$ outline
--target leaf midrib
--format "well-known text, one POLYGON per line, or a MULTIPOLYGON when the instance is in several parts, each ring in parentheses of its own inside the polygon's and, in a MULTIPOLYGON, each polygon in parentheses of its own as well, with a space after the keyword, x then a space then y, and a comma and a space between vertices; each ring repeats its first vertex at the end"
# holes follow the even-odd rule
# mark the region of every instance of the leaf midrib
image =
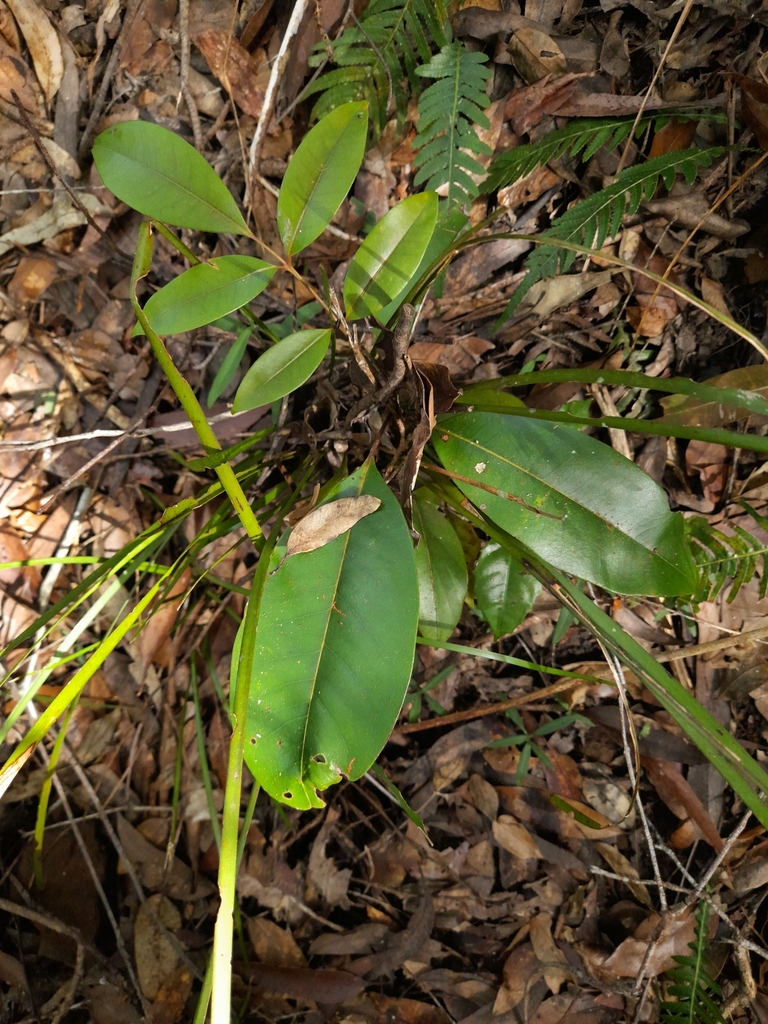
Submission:
MULTIPOLYGON (((683 575, 680 568, 656 550, 646 547, 643 543, 599 513, 594 511, 577 499, 572 497, 550 482, 545 480, 529 470, 516 464, 509 459, 475 441, 460 435, 446 427, 445 432, 500 462, 504 463, 547 488, 554 490, 564 498, 572 503, 585 513, 592 516, 596 519, 617 532, 643 551, 650 554, 672 568, 676 574, 683 575)), ((499 490, 505 489, 499 486, 499 490)))
MULTIPOLYGON (((244 234, 243 228, 247 233, 247 227, 244 221, 238 222, 227 213, 215 206, 209 201, 192 192, 182 184, 152 165, 149 169, 151 173, 163 182, 169 183, 175 188, 184 193, 194 201, 206 207, 211 211, 224 218, 230 223, 234 225, 236 229, 233 233, 244 234)), ((110 152, 118 156, 125 161, 133 164, 143 172, 147 173, 147 165, 117 149, 111 148, 110 152)))

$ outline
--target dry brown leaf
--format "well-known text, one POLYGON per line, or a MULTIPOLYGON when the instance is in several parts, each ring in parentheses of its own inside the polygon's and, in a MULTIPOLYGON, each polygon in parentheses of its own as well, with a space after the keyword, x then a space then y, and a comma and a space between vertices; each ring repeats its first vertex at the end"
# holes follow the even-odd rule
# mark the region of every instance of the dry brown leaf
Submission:
POLYGON ((18 53, 7 44, 4 39, 0 38, 0 98, 13 105, 12 92, 16 92, 23 107, 30 113, 38 113, 38 104, 34 89, 30 83, 33 79, 31 70, 18 53))
MULTIPOLYGON (((134 944, 137 974, 143 993, 147 999, 154 1001, 161 987, 168 977, 176 970, 178 963, 178 955, 167 939, 159 930, 147 911, 146 907, 143 903, 137 912, 134 927, 134 944)), ((147 902, 155 911, 159 920, 171 933, 181 928, 181 915, 171 900, 160 894, 148 897, 147 902)))
POLYGON ((630 66, 627 42, 619 30, 618 25, 622 15, 622 10, 615 10, 611 15, 608 28, 603 41, 600 54, 600 68, 607 74, 619 79, 624 79, 630 70, 630 66))
POLYGON ((601 842, 596 842, 595 847, 608 864, 612 871, 619 874, 627 880, 627 886, 638 900, 649 908, 653 909, 653 902, 645 884, 640 882, 637 870, 624 855, 617 850, 615 846, 601 842))
POLYGON ((304 966, 306 961, 290 930, 281 927, 267 918, 260 917, 256 918, 247 918, 246 923, 249 936, 255 953, 260 962, 266 966, 279 967, 287 967, 304 966))
POLYGON ((562 986, 572 975, 567 966, 567 962, 564 954, 557 945, 552 935, 552 915, 548 913, 540 913, 531 919, 529 923, 529 933, 532 948, 537 958, 542 965, 544 980, 552 993, 557 994, 562 986), (555 966, 559 963, 564 964, 563 968, 555 966))
POLYGON ((704 496, 715 504, 720 500, 727 482, 728 474, 729 451, 725 446, 715 443, 694 439, 689 442, 686 451, 686 471, 691 475, 697 473, 700 478, 704 496))
POLYGON ((4 0, 0 0, 0 37, 14 50, 19 53, 21 49, 21 43, 16 24, 4 0))
POLYGON ((224 86, 244 112, 256 118, 260 114, 269 77, 269 67, 263 50, 258 51, 261 60, 250 53, 228 32, 221 32, 210 28, 206 28, 192 36, 193 41, 203 54, 212 73, 224 86))
POLYGON ((16 303, 27 303, 36 301, 54 281, 58 272, 56 264, 50 259, 40 256, 28 256, 22 258, 8 286, 8 293, 16 303))
POLYGON ((507 98, 504 113, 506 120, 510 121, 515 134, 522 135, 537 125, 545 116, 556 112, 575 92, 578 82, 584 75, 570 73, 554 79, 548 75, 531 85, 514 90, 507 98))
MULTIPOLYGON (((658 941, 654 946, 646 962, 643 977, 654 977, 674 967, 675 963, 673 956, 689 954, 689 943, 694 940, 695 926, 695 915, 692 907, 685 907, 680 910, 671 912, 667 918, 658 941)), ((641 969, 649 943, 659 917, 652 917, 640 927, 649 934, 641 938, 631 937, 624 940, 604 963, 605 968, 620 977, 635 977, 641 969)))
POLYGON ((163 979, 150 1009, 149 1018, 151 1024, 173 1024, 181 1018, 192 987, 192 975, 187 967, 179 965, 163 979))
POLYGON ((293 529, 287 544, 285 557, 314 550, 326 545, 348 531, 363 518, 375 512, 381 505, 380 499, 370 495, 361 495, 353 498, 343 498, 323 504, 312 511, 293 529))
POLYGON ((491 824, 494 837, 500 846, 515 856, 521 859, 541 859, 542 855, 536 842, 525 827, 517 822, 511 817, 507 815, 501 815, 491 824))
POLYGON ((493 1009, 494 1014, 500 1014, 512 1009, 519 1004, 524 997, 542 976, 541 965, 529 943, 524 943, 514 950, 505 961, 502 974, 503 984, 498 994, 493 1009))
POLYGON ((347 893, 352 870, 348 868, 338 869, 332 859, 326 855, 326 847, 332 836, 334 826, 340 815, 339 809, 330 806, 325 821, 312 846, 309 858, 307 877, 307 902, 313 902, 319 895, 329 907, 349 908, 347 893))
MULTIPOLYGON (((664 418, 671 422, 702 427, 720 427, 736 419, 746 412, 718 402, 706 401, 686 396, 665 396, 659 401, 664 410, 664 418)), ((736 369, 703 381, 707 386, 739 389, 756 391, 765 397, 768 392, 768 366, 761 364, 736 369)))
POLYGON ((60 88, 64 72, 64 66, 61 45, 57 32, 53 27, 44 9, 33 0, 6 0, 7 4, 14 16, 28 46, 37 77, 49 104, 60 88))
POLYGON ((696 122, 691 120, 682 122, 670 121, 655 133, 650 152, 649 158, 660 156, 676 151, 686 149, 691 146, 696 129, 696 122))
POLYGON ((764 149, 768 149, 768 86, 757 80, 741 75, 735 75, 735 79, 740 87, 742 95, 742 115, 745 122, 752 130, 759 145, 764 149))
POLYGON ((700 829, 706 841, 718 853, 722 848, 723 842, 713 822, 690 784, 681 774, 681 766, 669 761, 659 760, 644 755, 641 760, 651 782, 659 796, 674 814, 683 820, 690 818, 700 829))
POLYGON ((508 48, 513 65, 526 82, 530 84, 538 81, 548 74, 558 77, 566 73, 566 59, 561 49, 549 35, 537 28, 524 27, 517 30, 509 41, 508 48))

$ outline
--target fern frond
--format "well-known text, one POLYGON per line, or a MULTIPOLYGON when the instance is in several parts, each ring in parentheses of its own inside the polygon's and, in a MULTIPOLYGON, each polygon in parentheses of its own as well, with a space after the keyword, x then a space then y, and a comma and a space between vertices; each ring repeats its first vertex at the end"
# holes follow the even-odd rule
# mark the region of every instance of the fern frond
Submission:
POLYGON ((730 589, 726 600, 729 604, 735 599, 742 586, 750 582, 756 573, 760 578, 760 595, 764 596, 768 581, 766 570, 766 555, 768 551, 758 540, 738 525, 733 526, 734 534, 728 535, 713 527, 703 517, 693 516, 685 520, 687 536, 691 542, 690 546, 699 572, 699 581, 694 598, 695 603, 714 600, 723 591, 730 581, 730 589))
POLYGON ((680 965, 664 973, 670 984, 667 988, 667 995, 674 997, 675 1001, 665 1000, 661 1006, 660 1024, 726 1024, 715 999, 722 999, 721 990, 706 969, 706 954, 708 939, 709 905, 702 900, 697 911, 695 937, 689 945, 693 955, 673 955, 673 959, 680 965))
MULTIPOLYGON (((637 211, 642 200, 652 198, 661 179, 668 189, 672 186, 678 173, 682 173, 689 184, 693 182, 700 166, 708 166, 725 151, 721 146, 701 150, 694 148, 668 153, 622 171, 612 184, 586 199, 577 203, 552 223, 551 227, 539 236, 542 240, 549 239, 580 244, 598 250, 608 237, 617 233, 625 214, 632 215, 637 211)), ((528 272, 516 289, 504 313, 496 325, 497 330, 518 307, 524 296, 535 282, 567 272, 577 257, 577 252, 541 242, 526 259, 524 266, 528 272)))
POLYGON ((491 125, 482 110, 490 104, 484 88, 492 73, 484 65, 487 60, 486 54, 468 52, 458 41, 443 47, 425 66, 417 68, 418 76, 437 80, 422 92, 419 103, 418 132, 413 144, 416 151, 414 166, 417 170, 414 187, 426 182, 427 189, 434 190, 448 184, 448 201, 450 205, 462 205, 478 195, 478 187, 471 175, 483 175, 483 167, 471 154, 490 154, 490 147, 480 141, 474 129, 475 124, 487 128, 491 125))
MULTIPOLYGON (((317 119, 350 97, 369 100, 371 121, 377 134, 381 133, 391 112, 390 99, 400 120, 405 119, 409 94, 417 95, 422 90, 416 68, 430 60, 433 45, 444 46, 449 42, 449 28, 443 0, 371 0, 355 24, 348 27, 330 46, 336 69, 324 74, 304 91, 302 98, 321 93, 312 111, 312 118, 317 119)), ((328 43, 322 42, 317 44, 309 60, 310 65, 317 67, 327 59, 328 43)))
MULTIPOLYGON (((610 152, 626 140, 632 131, 634 118, 615 117, 611 118, 574 120, 564 127, 551 132, 536 142, 520 145, 495 157, 489 169, 488 178, 483 182, 482 189, 484 194, 504 187, 532 172, 536 167, 567 155, 587 161, 602 147, 610 152)), ((655 112, 642 117, 638 122, 634 137, 639 137, 650 125, 657 131, 672 120, 672 115, 655 112)), ((680 121, 720 120, 724 115, 713 111, 703 111, 682 115, 676 114, 673 119, 680 121)))

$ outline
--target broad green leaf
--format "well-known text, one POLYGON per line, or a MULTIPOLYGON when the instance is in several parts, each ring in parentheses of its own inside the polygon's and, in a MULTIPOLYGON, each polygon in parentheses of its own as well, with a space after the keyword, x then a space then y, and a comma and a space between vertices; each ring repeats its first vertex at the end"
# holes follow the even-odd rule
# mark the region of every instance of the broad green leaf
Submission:
POLYGON ((468 577, 462 546, 451 523, 440 512, 434 503, 416 493, 413 505, 413 527, 420 535, 420 541, 415 551, 415 557, 418 576, 420 610, 419 631, 425 638, 438 641, 448 639, 458 623, 467 591, 468 577))
POLYGON ((497 524, 559 568, 621 594, 664 595, 690 594, 696 586, 695 568, 685 540, 682 516, 670 513, 664 491, 632 463, 607 446, 567 426, 484 412, 454 414, 440 421, 432 439, 443 465, 457 476, 456 485, 497 524))
POLYGON ((277 203, 278 229, 287 255, 294 255, 305 248, 321 234, 330 223, 353 183, 363 160, 368 127, 367 102, 358 102, 341 105, 323 118, 303 139, 290 162, 283 179, 277 203))
POLYGON ((407 301, 414 304, 418 302, 419 291, 432 284, 430 272, 434 272, 442 259, 447 256, 458 236, 469 223, 469 218, 457 207, 438 204, 438 218, 427 248, 419 264, 411 278, 389 303, 376 313, 377 320, 383 325, 389 325, 395 320, 402 304, 407 301))
MULTIPOLYGON (((147 300, 144 310, 154 331, 161 336, 187 331, 209 324, 246 304, 266 288, 277 269, 274 265, 253 257, 232 255, 212 258, 208 263, 200 263, 183 272, 147 300)), ((132 332, 133 336, 144 333, 138 324, 132 332)))
POLYGON ((246 351, 247 345, 252 333, 252 327, 246 327, 239 332, 235 341, 228 350, 211 386, 207 399, 208 409, 212 406, 227 387, 235 373, 246 351))
POLYGON ((177 226, 206 232, 251 235, 232 195, 204 158, 187 142, 174 133, 160 126, 143 121, 131 121, 118 124, 107 129, 96 138, 93 147, 94 161, 104 184, 115 196, 146 216, 177 226))
POLYGON ((509 634, 525 619, 541 589, 541 584, 527 572, 521 563, 498 544, 488 543, 483 550, 477 563, 474 574, 475 596, 478 608, 490 626, 496 639, 509 634))
POLYGON ((419 266, 431 239, 437 219, 438 202, 436 193, 426 192, 408 198, 389 211, 371 231, 351 261, 347 270, 343 292, 347 316, 352 320, 379 313, 407 286, 419 266))
POLYGON ((249 369, 237 390, 232 408, 234 414, 272 403, 290 393, 306 381, 320 364, 329 346, 332 333, 330 329, 308 329, 290 335, 263 353, 249 369))
POLYGON ((282 563, 287 537, 274 550, 263 595, 251 689, 245 757, 250 770, 272 797, 302 810, 323 805, 318 793, 346 776, 357 780, 370 768, 388 738, 403 701, 411 673, 418 616, 418 586, 411 538, 399 505, 371 460, 332 489, 326 500, 370 494, 381 499, 381 506, 331 543, 307 553, 296 554, 282 563))

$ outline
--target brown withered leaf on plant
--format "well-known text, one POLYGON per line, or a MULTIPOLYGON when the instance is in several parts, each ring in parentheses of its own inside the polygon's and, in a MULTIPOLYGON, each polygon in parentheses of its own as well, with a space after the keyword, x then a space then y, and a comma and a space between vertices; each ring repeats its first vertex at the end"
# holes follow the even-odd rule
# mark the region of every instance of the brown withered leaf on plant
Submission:
POLYGON ((362 519, 376 511, 381 505, 380 499, 370 495, 361 495, 353 498, 343 498, 321 505, 309 512, 293 530, 287 543, 285 557, 314 550, 326 545, 351 529, 362 519))

